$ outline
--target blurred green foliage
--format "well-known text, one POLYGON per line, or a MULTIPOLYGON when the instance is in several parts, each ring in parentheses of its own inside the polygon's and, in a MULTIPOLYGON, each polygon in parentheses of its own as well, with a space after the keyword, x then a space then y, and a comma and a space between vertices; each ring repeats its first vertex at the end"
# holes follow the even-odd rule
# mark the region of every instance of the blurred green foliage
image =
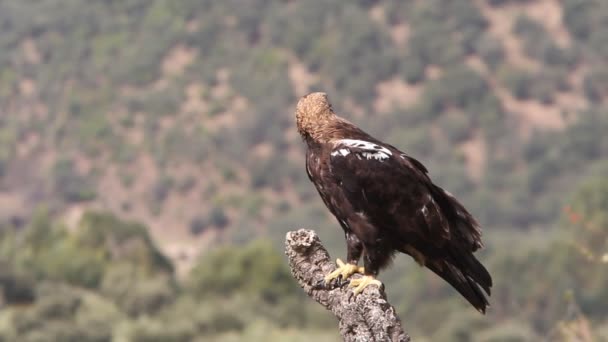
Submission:
POLYGON ((234 333, 254 334, 253 327, 262 324, 279 336, 289 336, 292 329, 325 330, 332 326, 330 315, 302 294, 290 274, 283 256, 267 241, 255 241, 242 246, 223 247, 202 255, 184 282, 178 282, 173 273, 171 264, 151 241, 145 228, 139 224, 120 220, 108 213, 86 212, 75 231, 67 231, 60 225, 54 224, 42 210, 25 230, 7 232, 0 241, 0 254, 3 267, 0 274, 1 299, 6 305, 0 313, 0 335, 3 339, 25 341, 122 341, 189 341, 227 338, 234 333), (18 247, 5 243, 19 241, 18 247))
POLYGON ((79 174, 74 170, 74 166, 72 160, 59 160, 56 164, 53 170, 54 182, 54 186, 59 195, 68 202, 78 202, 91 200, 95 198, 95 191, 93 187, 92 181, 88 179, 84 176, 79 174))
POLYGON ((229 296, 239 293, 246 296, 260 296, 265 302, 276 303, 279 298, 293 296, 297 293, 291 284, 291 276, 284 266, 284 259, 274 251, 271 245, 260 242, 254 242, 236 251, 232 248, 228 247, 218 250, 204 257, 204 262, 193 269, 189 284, 193 292, 204 298, 208 297, 229 296), (263 267, 255 260, 265 260, 263 267))
MULTIPOLYGON (((3 266, 0 278, 4 308, 0 313, 0 336, 6 340, 40 341, 49 338, 59 341, 170 341, 229 340, 238 336, 272 336, 277 340, 298 338, 297 330, 317 335, 328 341, 337 341, 335 322, 331 315, 304 295, 290 275, 285 259, 270 241, 258 240, 242 245, 224 246, 202 254, 188 275, 182 281, 175 278, 171 265, 150 240, 143 226, 122 220, 106 213, 86 212, 75 231, 67 231, 41 211, 27 228, 16 230, 5 227, 0 243, 0 258, 3 266), (81 268, 69 260, 82 258, 87 262, 81 268), (47 253, 73 253, 64 259, 47 253), (67 245, 73 246, 71 250, 62 250, 67 245), (97 260, 86 255, 97 255, 97 260)), ((603 304, 608 299, 607 284, 608 237, 606 207, 608 199, 608 182, 603 176, 597 176, 580 185, 564 208, 558 235, 548 239, 544 232, 526 233, 526 241, 516 234, 494 235, 489 241, 486 263, 496 277, 491 313, 484 318, 468 308, 466 303, 436 277, 412 264, 399 263, 384 276, 392 303, 396 305, 402 317, 408 317, 410 333, 438 340, 490 341, 538 339, 545 334, 565 334, 557 324, 600 324, 594 318, 604 317, 608 312, 603 304), (519 243, 516 254, 501 246, 519 243), (440 312, 443 318, 439 330, 434 319, 440 312), (572 316, 572 308, 577 308, 577 315, 572 316)))

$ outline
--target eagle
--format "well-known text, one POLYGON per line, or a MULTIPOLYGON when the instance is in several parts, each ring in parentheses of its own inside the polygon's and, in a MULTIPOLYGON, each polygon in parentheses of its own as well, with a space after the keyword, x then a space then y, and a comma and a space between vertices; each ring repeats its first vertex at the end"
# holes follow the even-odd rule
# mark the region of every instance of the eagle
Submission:
POLYGON ((475 257, 473 253, 482 247, 481 230, 477 221, 452 194, 433 183, 426 168, 422 163, 396 148, 373 137, 345 119, 335 115, 326 93, 316 92, 301 97, 297 104, 295 112, 298 131, 306 145, 306 171, 324 203, 343 229, 346 242, 346 264, 338 258, 336 270, 325 276, 324 283, 328 284, 345 281, 356 272, 364 275, 360 278, 350 279, 349 284, 356 296, 370 285, 383 286, 376 278, 380 270, 388 266, 396 253, 408 254, 419 264, 431 270, 450 284, 481 313, 485 313, 492 285, 492 279, 488 271, 475 257), (363 266, 357 266, 362 256, 363 266))

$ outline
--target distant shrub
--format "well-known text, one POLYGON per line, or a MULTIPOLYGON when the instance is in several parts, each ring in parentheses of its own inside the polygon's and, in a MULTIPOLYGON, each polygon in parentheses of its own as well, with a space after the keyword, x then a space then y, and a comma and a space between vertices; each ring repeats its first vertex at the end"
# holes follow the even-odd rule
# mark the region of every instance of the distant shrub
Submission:
MULTIPOLYGON (((29 341, 27 342, 40 341, 94 342, 109 342, 112 338, 112 319, 102 318, 102 315, 91 315, 86 313, 92 309, 86 299, 78 289, 58 284, 45 283, 39 286, 38 300, 31 305, 15 311, 12 318, 15 335, 9 340, 29 341)), ((0 336, 3 334, 0 329, 0 336)))
POLYGON ((418 58, 425 64, 433 64, 442 66, 453 65, 462 61, 465 55, 465 51, 461 45, 453 39, 450 31, 434 25, 430 25, 417 27, 408 41, 408 48, 411 53, 418 58))
POLYGON ((608 156, 608 143, 602 139, 599 140, 595 137, 599 136, 608 129, 608 117, 605 109, 601 110, 591 110, 583 113, 580 120, 568 127, 559 141, 562 149, 560 155, 566 155, 566 160, 571 167, 579 167, 584 164, 584 160, 595 160, 599 158, 608 156))
POLYGON ((515 23, 513 27, 513 32, 525 38, 525 39, 530 38, 536 38, 540 37, 545 33, 544 29, 540 23, 526 15, 519 15, 516 19, 515 23))
POLYGON ((159 117, 166 116, 175 114, 183 100, 183 92, 179 89, 175 87, 175 88, 155 90, 155 89, 145 91, 136 95, 131 96, 127 98, 126 104, 129 111, 131 113, 143 112, 154 117, 157 121, 159 117))
POLYGON ((149 342, 180 342, 193 341, 199 333, 198 334, 194 327, 184 322, 184 318, 173 324, 169 324, 158 318, 153 318, 145 317, 135 321, 127 327, 125 336, 128 341, 149 342))
POLYGON ((195 294, 203 298, 229 297, 239 293, 251 296, 257 296, 267 303, 275 303, 286 296, 295 294, 297 289, 281 256, 268 242, 256 241, 243 246, 235 247, 225 247, 203 255, 198 263, 192 270, 190 278, 189 289, 195 294))
POLYGON ((160 278, 155 279, 143 279, 133 284, 135 285, 129 292, 129 293, 118 302, 125 312, 133 316, 144 315, 153 315, 164 307, 168 305, 173 301, 174 291, 166 279, 160 278))
POLYGON ((227 165, 222 168, 222 173, 223 179, 227 182, 233 182, 237 181, 238 178, 236 173, 233 167, 227 165))
POLYGON ((335 20, 341 29, 334 34, 328 35, 322 40, 315 58, 325 59, 319 71, 328 75, 333 81, 338 92, 353 99, 360 105, 366 105, 372 102, 376 94, 375 85, 379 82, 387 79, 397 73, 399 67, 398 54, 387 32, 382 30, 369 19, 367 13, 358 8, 347 7, 335 20), (334 49, 333 46, 340 46, 340 49, 334 49), (351 75, 357 75, 356 80, 351 75))
MULTIPOLYGON (((591 32, 590 37, 588 43, 591 48, 595 54, 604 59, 608 58, 608 30, 603 23, 598 23, 596 28, 591 32)), ((608 16, 608 11, 604 10, 604 16, 608 16)))
POLYGON ((568 72, 558 69, 551 69, 538 72, 531 72, 522 70, 512 69, 507 67, 499 70, 499 81, 510 90, 514 97, 520 100, 534 99, 546 104, 553 103, 555 95, 559 92, 571 90, 568 78, 568 72))
POLYGON ((417 2, 408 9, 406 13, 409 25, 414 29, 409 41, 410 53, 421 57, 424 63, 446 66, 459 63, 468 54, 472 52, 475 40, 477 41, 487 25, 485 17, 480 13, 479 8, 469 1, 445 1, 430 0, 422 2, 417 2))
POLYGON ((221 229, 226 227, 229 223, 229 219, 226 215, 222 207, 215 207, 210 211, 209 216, 209 223, 221 229))
POLYGON ((565 66, 569 67, 573 66, 578 62, 579 58, 579 52, 574 48, 563 48, 553 43, 547 45, 541 53, 542 59, 547 65, 552 66, 565 66))
POLYGON ((62 318, 67 318, 73 316, 82 304, 82 300, 81 296, 70 289, 70 287, 65 286, 48 284, 39 289, 41 298, 39 302, 37 302, 35 309, 37 315, 42 318, 51 318, 55 319, 62 318), (48 295, 50 294, 46 292, 51 290, 55 291, 54 296, 48 295))
POLYGON ((5 174, 9 164, 9 160, 8 156, 1 156, 0 154, 0 178, 2 178, 5 174))
POLYGON ((82 175, 78 174, 73 165, 73 161, 64 159, 57 162, 53 169, 53 183, 55 191, 57 191, 66 202, 79 202, 92 200, 97 196, 92 182, 82 175))
POLYGON ((455 67, 446 71, 442 78, 430 82, 425 90, 424 97, 429 104, 433 112, 440 111, 449 106, 455 106, 461 108, 466 108, 473 103, 478 101, 479 97, 484 97, 489 91, 486 81, 475 71, 467 67, 455 67))
POLYGON ((542 158, 536 161, 528 168, 527 177, 527 181, 528 189, 530 189, 531 193, 536 194, 544 190, 549 181, 553 178, 558 175, 559 171, 558 165, 559 161, 552 155, 547 155, 542 158))
POLYGON ((119 175, 122 186, 126 188, 131 188, 131 187, 134 183, 135 179, 135 175, 129 172, 121 172, 120 175, 119 175))
POLYGON ((540 338, 525 321, 507 321, 490 328, 485 329, 478 334, 480 340, 488 342, 495 341, 527 341, 536 340, 540 338))
POLYGON ((170 193, 173 187, 174 183, 173 177, 166 176, 162 176, 156 183, 152 191, 152 196, 153 200, 159 202, 163 202, 167 197, 170 193))
POLYGON ((501 83, 506 86, 514 97, 520 100, 524 100, 531 97, 531 86, 533 78, 530 72, 525 71, 511 68, 504 68, 499 71, 498 77, 501 83))
POLYGON ((474 49, 475 53, 479 55, 482 60, 491 68, 495 68, 499 65, 504 62, 504 49, 501 41, 494 37, 488 34, 484 34, 480 39, 475 42, 474 49))
POLYGON ((548 82, 545 80, 537 80, 533 85, 530 93, 531 97, 536 99, 540 101, 541 103, 545 104, 549 104, 553 103, 554 99, 555 85, 556 84, 548 82))
POLYGON ((389 25, 396 25, 403 22, 403 21, 407 20, 407 15, 412 9, 412 8, 415 3, 414 1, 388 1, 383 4, 387 7, 385 11, 389 25))
POLYGON ((36 297, 35 288, 35 280, 31 275, 26 272, 13 270, 6 261, 0 260, 0 266, 3 270, 0 276, 0 300, 6 304, 10 305, 13 304, 26 304, 34 301, 36 297))
POLYGON ((284 163, 284 159, 274 156, 264 160, 257 159, 252 163, 250 171, 252 186, 255 188, 271 187, 278 190, 281 186, 282 176, 286 170, 277 166, 284 163))
POLYGON ((282 200, 284 201, 281 201, 277 204, 276 209, 279 213, 284 213, 288 212, 291 208, 291 206, 289 202, 282 200))
POLYGON ((438 124, 441 129, 446 135, 448 139, 451 143, 457 143, 461 142, 465 140, 470 136, 473 126, 471 121, 470 114, 458 112, 451 112, 442 115, 438 120, 438 124))
POLYGON ((408 56, 401 61, 400 65, 401 73, 405 79, 408 84, 414 84, 420 82, 424 79, 425 75, 425 69, 426 65, 420 58, 408 56))
POLYGON ((513 31, 523 39, 523 43, 524 49, 527 55, 533 58, 541 61, 550 66, 562 66, 571 67, 577 62, 578 56, 575 49, 567 48, 562 48, 555 43, 553 38, 540 23, 524 15, 517 17, 513 31))
POLYGON ((288 66, 288 62, 286 57, 279 49, 259 48, 253 48, 247 57, 238 63, 232 70, 230 81, 236 92, 244 96, 251 101, 259 112, 258 114, 270 116, 281 109, 293 98, 293 92, 287 70, 288 66), (258 100, 265 97, 265 101, 258 100))
POLYGON ((430 130, 428 126, 419 126, 405 131, 402 129, 396 129, 391 130, 387 138, 393 144, 399 148, 406 150, 409 153, 414 156, 427 156, 432 153, 436 144, 430 137, 430 130))
MULTIPOLYGON (((183 28, 183 22, 180 18, 172 16, 168 3, 160 2, 154 2, 149 5, 140 7, 139 25, 141 25, 141 29, 136 31, 137 37, 129 37, 131 44, 120 46, 122 47, 115 58, 120 58, 122 62, 108 67, 110 76, 119 81, 140 86, 147 84, 156 80, 160 77, 160 70, 159 65, 176 40, 178 34, 183 28)), ((110 63, 114 60, 110 59, 110 63)))
POLYGON ((205 231, 208 226, 208 220, 204 217, 200 215, 195 217, 190 221, 189 226, 189 230, 192 235, 198 235, 205 231))
POLYGON ((114 145, 113 151, 113 157, 115 161, 123 165, 128 164, 133 162, 137 156, 136 148, 132 145, 128 143, 121 143, 114 145))
POLYGON ((594 30, 595 20, 593 20, 595 15, 600 13, 598 6, 599 1, 573 0, 563 0, 563 9, 564 11, 563 20, 566 26, 573 35, 579 39, 585 40, 589 37, 590 32, 594 30))
POLYGON ((57 281, 62 281, 72 285, 90 288, 95 288, 99 285, 105 269, 105 262, 94 251, 85 249, 67 240, 55 242, 53 247, 40 255, 37 262, 40 271, 44 276, 57 281))
POLYGON ((103 212, 86 212, 80 222, 79 227, 73 236, 76 244, 84 249, 93 251, 98 255, 102 255, 106 261, 118 261, 135 264, 141 267, 141 271, 148 274, 173 274, 173 266, 171 262, 158 248, 154 243, 147 228, 140 223, 122 220, 111 214, 103 212))
POLYGON ((455 23, 449 26, 452 30, 461 32, 457 37, 460 39, 460 43, 467 55, 471 53, 475 50, 474 46, 484 32, 488 24, 487 20, 478 7, 473 2, 467 1, 452 1, 447 3, 448 5, 446 9, 450 15, 454 17, 455 23))
POLYGON ((532 162, 541 158, 545 155, 554 143, 547 134, 543 134, 539 132, 539 133, 532 135, 531 139, 526 143, 523 149, 523 155, 528 162, 532 162))
POLYGON ((197 182, 197 178, 191 175, 187 175, 187 176, 179 180, 177 186, 177 190, 182 194, 186 194, 190 192, 196 186, 197 182))
POLYGON ((544 70, 541 74, 541 76, 545 81, 553 84, 554 91, 564 92, 571 91, 572 87, 569 80, 569 72, 560 68, 553 68, 548 70, 544 70))
POLYGON ((600 102, 608 93, 608 71, 604 68, 594 68, 588 72, 585 76, 583 84, 583 88, 587 97, 591 101, 596 102, 600 102))

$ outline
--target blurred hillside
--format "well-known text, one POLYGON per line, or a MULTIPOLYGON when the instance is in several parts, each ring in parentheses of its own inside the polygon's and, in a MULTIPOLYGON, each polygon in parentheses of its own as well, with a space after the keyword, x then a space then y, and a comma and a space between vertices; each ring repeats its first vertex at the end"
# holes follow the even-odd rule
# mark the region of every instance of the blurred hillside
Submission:
MULTIPOLYGON (((14 266, 16 277, 87 289, 85 302, 123 299, 102 286, 128 273, 116 264, 114 237, 78 238, 92 210, 109 212, 111 217, 143 222, 153 238, 143 238, 147 257, 136 262, 164 265, 151 282, 154 305, 140 309, 110 307, 139 323, 119 331, 133 340, 150 341, 132 331, 161 331, 161 321, 136 321, 142 312, 171 316, 171 310, 187 310, 187 296, 193 296, 176 277, 194 281, 212 245, 239 245, 259 237, 271 240, 277 248, 264 246, 262 254, 280 250, 285 231, 303 226, 316 228, 335 256, 344 254, 342 235, 305 176, 302 144, 294 127, 293 110, 298 97, 315 89, 328 92, 337 112, 424 162, 435 181, 458 196, 483 224, 488 246, 485 256, 497 284, 489 319, 457 314, 462 310, 472 311, 433 276, 401 259, 383 279, 412 336, 437 341, 470 341, 521 341, 586 329, 607 339, 608 277, 602 259, 608 228, 603 212, 608 212, 604 185, 608 169, 608 3, 602 0, 360 0, 351 2, 267 0, 235 1, 110 0, 91 2, 71 0, 16 1, 0 0, 0 233, 3 237, 0 261, 14 266), (65 254, 53 254, 23 236, 57 225, 59 233, 37 237, 65 254), (93 240, 100 253, 87 253, 82 265, 61 264, 88 247, 93 240), (58 265, 37 264, 57 257, 58 265), (472 326, 481 333, 467 336, 472 326), (44 215, 45 226, 35 220, 44 215)), ((174 341, 187 341, 202 331, 213 336, 248 331, 252 337, 276 323, 276 303, 298 295, 289 286, 274 299, 262 298, 269 307, 266 322, 248 326, 248 318, 226 320, 232 308, 259 305, 241 300, 242 286, 243 279, 225 275, 234 285, 231 292, 211 297, 227 310, 218 317, 208 312, 174 341)), ((280 322, 277 340, 297 339, 299 329, 334 330, 321 322, 304 323, 280 322)), ((227 284, 202 285, 221 290, 227 284)), ((98 317, 104 324, 114 327, 118 324, 98 317)), ((6 336, 20 336, 19 327, 6 336)), ((235 247, 219 253, 239 253, 235 247)))

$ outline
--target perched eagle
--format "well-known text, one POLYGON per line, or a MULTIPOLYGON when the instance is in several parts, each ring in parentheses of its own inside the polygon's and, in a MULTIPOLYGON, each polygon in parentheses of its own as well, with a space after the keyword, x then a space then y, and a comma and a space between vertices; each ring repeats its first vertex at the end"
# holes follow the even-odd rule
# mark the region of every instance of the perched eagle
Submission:
POLYGON ((306 171, 326 206, 337 219, 345 233, 347 249, 347 264, 337 259, 338 269, 325 277, 327 285, 336 279, 344 280, 355 273, 363 273, 364 277, 351 280, 350 285, 358 295, 369 284, 382 285, 375 277, 382 268, 386 267, 396 252, 408 254, 420 264, 430 269, 449 283, 478 310, 483 313, 489 304, 483 290, 489 296, 492 285, 491 276, 485 268, 472 254, 482 246, 480 226, 472 216, 455 197, 432 182, 425 167, 418 161, 390 145, 376 139, 346 120, 335 114, 326 94, 317 92, 303 96, 298 102, 295 115, 299 132, 307 146, 306 157, 306 171), (364 267, 356 266, 362 255, 364 267))

